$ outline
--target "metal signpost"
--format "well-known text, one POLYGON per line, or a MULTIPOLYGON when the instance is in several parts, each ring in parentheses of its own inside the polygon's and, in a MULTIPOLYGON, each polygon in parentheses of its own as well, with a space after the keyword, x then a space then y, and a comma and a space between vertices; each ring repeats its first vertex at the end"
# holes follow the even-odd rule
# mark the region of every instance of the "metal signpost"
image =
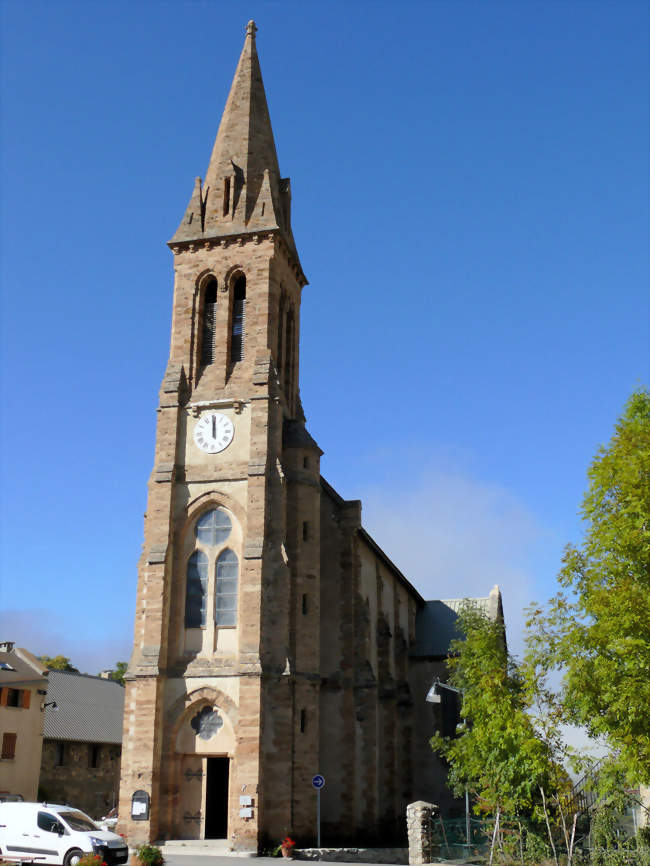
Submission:
POLYGON ((312 778, 312 786, 316 789, 317 797, 317 846, 320 850, 321 844, 321 822, 320 799, 320 793, 325 784, 325 779, 322 775, 318 774, 312 778))

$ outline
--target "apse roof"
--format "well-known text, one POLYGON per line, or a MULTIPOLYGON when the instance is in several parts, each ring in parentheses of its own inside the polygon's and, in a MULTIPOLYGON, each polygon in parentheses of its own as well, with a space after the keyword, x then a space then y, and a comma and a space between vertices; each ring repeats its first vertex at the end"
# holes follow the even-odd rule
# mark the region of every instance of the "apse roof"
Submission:
POLYGON ((487 615, 490 619, 503 621, 503 613, 500 589, 496 585, 487 597, 470 598, 443 599, 426 601, 416 614, 416 643, 411 656, 444 659, 449 653, 450 641, 464 637, 457 625, 458 614, 462 605, 468 602, 487 615))

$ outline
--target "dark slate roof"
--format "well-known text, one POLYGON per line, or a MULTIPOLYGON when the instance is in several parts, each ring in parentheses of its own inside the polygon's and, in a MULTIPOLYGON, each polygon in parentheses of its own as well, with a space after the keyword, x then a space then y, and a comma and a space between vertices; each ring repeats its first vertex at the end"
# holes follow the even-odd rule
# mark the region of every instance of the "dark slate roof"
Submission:
POLYGON ((47 668, 40 663, 33 655, 23 648, 14 648, 10 642, 2 645, 6 647, 11 647, 10 651, 0 651, 0 685, 9 686, 42 683, 43 688, 47 689, 47 668))
POLYGON ((45 709, 43 734, 44 738, 72 741, 119 744, 122 740, 122 725, 124 706, 124 688, 115 681, 98 677, 66 671, 51 670, 49 674, 49 684, 47 700, 56 702, 58 711, 49 706, 45 709))
POLYGON ((450 641, 464 637, 457 627, 457 619, 460 608, 465 602, 470 602, 492 619, 503 621, 501 593, 496 585, 487 598, 447 599, 428 601, 416 613, 416 644, 410 655, 418 657, 425 657, 441 659, 448 656, 450 641))
POLYGON ((283 447, 291 447, 317 450, 321 456, 324 453, 307 430, 303 421, 297 420, 290 420, 286 419, 283 425, 283 447))

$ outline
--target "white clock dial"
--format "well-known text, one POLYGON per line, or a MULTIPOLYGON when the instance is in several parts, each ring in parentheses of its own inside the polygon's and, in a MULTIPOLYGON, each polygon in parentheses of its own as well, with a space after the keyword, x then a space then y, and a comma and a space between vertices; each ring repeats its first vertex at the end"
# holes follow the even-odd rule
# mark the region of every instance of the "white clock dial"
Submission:
POLYGON ((194 441, 200 449, 208 453, 218 453, 228 447, 234 437, 234 425, 228 417, 220 413, 210 412, 201 416, 194 429, 194 441))

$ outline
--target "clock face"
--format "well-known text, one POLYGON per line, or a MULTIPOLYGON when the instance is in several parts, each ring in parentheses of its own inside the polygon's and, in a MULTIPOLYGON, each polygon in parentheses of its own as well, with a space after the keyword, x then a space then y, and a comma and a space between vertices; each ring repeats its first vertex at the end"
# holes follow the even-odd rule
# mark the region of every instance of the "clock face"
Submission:
POLYGON ((208 453, 218 453, 228 447, 234 437, 234 425, 228 417, 220 413, 210 412, 201 416, 194 429, 194 441, 200 449, 208 453))

